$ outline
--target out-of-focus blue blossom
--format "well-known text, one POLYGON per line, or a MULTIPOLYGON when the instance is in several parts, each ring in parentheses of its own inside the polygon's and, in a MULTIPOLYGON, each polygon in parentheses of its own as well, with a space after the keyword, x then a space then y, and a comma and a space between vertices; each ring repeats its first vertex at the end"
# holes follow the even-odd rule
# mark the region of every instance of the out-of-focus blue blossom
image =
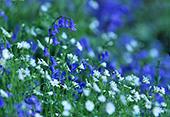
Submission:
POLYGON ((17 39, 20 28, 20 26, 18 25, 16 25, 14 31, 12 35, 12 40, 14 43, 17 39))
POLYGON ((47 57, 51 54, 48 52, 48 48, 44 48, 44 56, 47 57))
POLYGON ((35 53, 38 48, 38 45, 33 39, 29 39, 28 42, 31 46, 32 51, 35 53))
POLYGON ((6 45, 7 49, 10 49, 11 47, 11 45, 7 40, 6 45))
POLYGON ((36 96, 33 95, 27 98, 24 98, 26 99, 22 102, 16 105, 16 107, 17 113, 19 117, 35 116, 36 113, 41 113, 42 112, 42 108, 41 104, 36 96))
POLYGON ((7 21, 8 20, 8 16, 6 15, 4 11, 0 11, 0 17, 3 17, 4 21, 7 21))
POLYGON ((5 3, 7 7, 11 7, 12 5, 12 1, 10 0, 5 0, 5 3))
POLYGON ((0 95, 0 108, 4 107, 5 103, 2 97, 0 95))
MULTIPOLYGON (((97 6, 93 13, 94 13, 95 17, 96 16, 100 23, 100 29, 104 31, 114 31, 118 28, 122 26, 124 22, 124 18, 122 18, 126 15, 124 14, 128 14, 129 10, 126 4, 121 3, 121 1, 116 0, 112 1, 114 0, 97 0, 97 5, 94 6, 96 6, 97 6)), ((95 3, 90 2, 93 0, 89 0, 89 6, 93 7, 94 5, 92 5, 95 3)))

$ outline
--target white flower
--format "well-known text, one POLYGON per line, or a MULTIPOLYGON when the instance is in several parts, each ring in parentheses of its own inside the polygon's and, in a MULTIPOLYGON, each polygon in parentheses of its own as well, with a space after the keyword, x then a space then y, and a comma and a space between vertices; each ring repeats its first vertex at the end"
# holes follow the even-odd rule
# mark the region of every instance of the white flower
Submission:
POLYGON ((8 95, 4 90, 0 89, 0 95, 3 97, 8 98, 8 95))
POLYGON ((25 73, 25 77, 28 76, 30 76, 30 71, 27 67, 24 72, 25 73))
POLYGON ((20 48, 29 49, 31 47, 29 43, 24 41, 23 40, 20 44, 18 41, 17 46, 17 48, 22 49, 20 48))
POLYGON ((75 44, 76 42, 77 41, 73 38, 70 40, 71 44, 75 44))
POLYGON ((62 105, 64 106, 64 110, 67 111, 71 110, 71 108, 72 108, 70 103, 68 101, 64 100, 63 102, 62 100, 62 105))
POLYGON ((101 66, 106 67, 107 63, 106 62, 102 62, 101 65, 101 66))
POLYGON ((106 101, 106 97, 104 95, 100 95, 98 98, 99 101, 101 102, 105 102, 106 101))
POLYGON ((152 105, 150 101, 148 101, 150 100, 146 101, 145 106, 147 109, 151 109, 152 105))
POLYGON ((150 84, 149 78, 144 76, 143 75, 143 79, 142 82, 146 84, 150 84))
POLYGON ((127 101, 133 102, 134 101, 132 95, 130 95, 127 97, 127 101))
POLYGON ((89 4, 92 8, 96 10, 97 9, 99 8, 99 4, 94 0, 90 0, 89 3, 89 4))
POLYGON ((30 65, 34 67, 36 66, 36 64, 35 59, 31 58, 30 61, 30 65))
POLYGON ((51 6, 52 5, 48 2, 46 2, 46 3, 41 5, 41 9, 43 12, 47 12, 48 10, 51 6))
POLYGON ((156 48, 152 48, 149 53, 149 54, 152 58, 156 58, 159 54, 158 50, 156 48))
POLYGON ((79 67, 79 68, 84 70, 85 68, 83 64, 81 63, 79 67))
POLYGON ((67 39, 67 36, 65 32, 63 32, 61 36, 63 39, 67 39))
POLYGON ((110 115, 114 113, 115 111, 115 107, 113 103, 112 102, 108 102, 106 105, 106 112, 110 115))
POLYGON ((134 99, 137 103, 141 98, 139 92, 135 92, 134 97, 134 99))
POLYGON ((135 76, 133 74, 131 75, 126 76, 126 80, 129 81, 130 84, 134 86, 139 86, 140 84, 139 78, 135 76))
POLYGON ((93 83, 93 88, 96 92, 100 93, 101 91, 101 90, 96 83, 93 83))
POLYGON ((52 94, 53 96, 53 92, 51 91, 46 93, 51 96, 52 94))
POLYGON ((124 95, 120 95, 120 99, 123 104, 126 105, 127 102, 125 96, 124 95))
POLYGON ((104 75, 106 76, 110 76, 109 71, 106 69, 105 68, 104 75))
POLYGON ((44 117, 38 113, 35 113, 34 117, 44 117))
POLYGON ((90 94, 90 90, 88 89, 83 89, 83 92, 85 96, 89 96, 90 94))
POLYGON ((10 50, 7 49, 3 49, 2 52, 2 56, 5 60, 10 59, 14 56, 8 51, 10 50))
POLYGON ((72 63, 74 63, 78 61, 78 57, 77 56, 70 53, 71 54, 67 54, 67 58, 70 60, 71 60, 72 63))
POLYGON ((107 82, 107 77, 102 75, 101 78, 103 82, 107 82))
POLYGON ((53 42, 53 40, 48 37, 45 37, 45 40, 47 44, 52 44, 53 42))
POLYGON ((50 82, 52 86, 60 87, 59 86, 59 81, 55 79, 53 80, 50 81, 50 82))
POLYGON ((134 105, 133 108, 133 114, 135 115, 139 115, 140 113, 140 109, 138 105, 134 105))
POLYGON ((30 71, 27 67, 25 70, 22 68, 18 70, 18 78, 21 80, 25 80, 23 79, 27 76, 30 76, 30 71))
POLYGON ((93 102, 89 100, 87 102, 86 100, 85 107, 87 110, 88 111, 90 112, 93 111, 94 107, 95 107, 93 102))
POLYGON ((161 107, 154 107, 152 111, 155 117, 157 117, 161 114, 160 113, 164 112, 163 111, 161 107))
POLYGON ((81 52, 83 49, 82 45, 78 42, 77 42, 76 46, 81 52))
POLYGON ((69 116, 70 114, 71 113, 67 110, 64 110, 62 114, 64 116, 69 116))
POLYGON ((119 89, 117 88, 117 84, 113 81, 110 82, 110 87, 111 87, 113 91, 118 92, 119 92, 119 89))
POLYGON ((100 72, 96 70, 92 71, 94 72, 93 75, 98 78, 101 76, 100 72))
POLYGON ((67 46, 65 45, 62 46, 63 49, 67 49, 67 46))

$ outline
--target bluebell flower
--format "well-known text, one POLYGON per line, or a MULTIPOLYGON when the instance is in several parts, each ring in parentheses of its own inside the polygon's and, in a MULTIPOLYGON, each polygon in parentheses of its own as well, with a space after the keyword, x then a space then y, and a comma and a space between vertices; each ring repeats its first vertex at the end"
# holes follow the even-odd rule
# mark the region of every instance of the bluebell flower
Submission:
POLYGON ((5 3, 7 7, 11 7, 12 3, 11 0, 5 0, 5 3))
POLYGON ((47 57, 51 54, 48 52, 48 48, 44 48, 44 56, 47 57))
POLYGON ((59 43, 56 37, 54 37, 52 38, 53 42, 54 47, 55 46, 59 44, 59 43))
POLYGON ((71 18, 70 21, 70 28, 72 31, 76 31, 75 24, 73 20, 71 18))
POLYGON ((16 25, 14 31, 12 35, 12 40, 14 43, 17 39, 20 28, 20 26, 18 25, 16 25))
POLYGON ((161 104, 163 101, 164 103, 164 97, 161 95, 157 93, 156 92, 155 97, 156 101, 161 104))
POLYGON ((6 15, 4 11, 0 11, 0 17, 3 17, 5 22, 6 21, 8 20, 8 16, 6 15))
POLYGON ((2 97, 0 95, 0 108, 4 107, 5 103, 2 97))
POLYGON ((58 25, 60 28, 65 27, 65 19, 66 18, 63 17, 59 18, 58 23, 58 25))
POLYGON ((58 25, 54 23, 53 27, 56 34, 57 33, 59 32, 58 28, 59 29, 58 25))
POLYGON ((52 66, 56 66, 57 64, 57 63, 54 57, 52 56, 50 56, 50 59, 52 66))
POLYGON ((32 39, 29 39, 28 42, 31 46, 32 53, 33 51, 35 53, 38 48, 38 44, 32 39))
POLYGON ((10 45, 9 41, 6 41, 6 48, 9 49, 11 48, 11 43, 10 45))
POLYGON ((28 104, 33 105, 39 102, 38 101, 38 100, 36 96, 32 95, 31 97, 25 98, 25 102, 28 104))

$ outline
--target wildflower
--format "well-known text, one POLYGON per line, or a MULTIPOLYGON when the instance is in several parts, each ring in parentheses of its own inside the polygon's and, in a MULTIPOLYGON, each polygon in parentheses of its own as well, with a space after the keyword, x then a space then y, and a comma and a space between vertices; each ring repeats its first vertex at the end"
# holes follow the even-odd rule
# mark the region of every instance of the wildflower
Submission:
POLYGON ((152 111, 155 117, 158 117, 163 111, 161 107, 154 107, 152 111))
POLYGON ((135 115, 139 115, 140 113, 140 109, 138 105, 134 105, 133 108, 133 114, 135 115))
POLYGON ((65 32, 63 32, 61 36, 63 39, 67 39, 67 36, 65 32))
POLYGON ((3 97, 8 98, 8 95, 4 90, 0 89, 0 95, 3 97))
POLYGON ((83 92, 85 96, 89 96, 90 94, 90 89, 83 89, 83 92))
POLYGON ((35 59, 31 58, 30 61, 30 65, 34 67, 36 66, 36 64, 35 59))
POLYGON ((102 62, 101 65, 101 66, 106 67, 107 63, 106 62, 102 62))
POLYGON ((76 46, 81 52, 83 49, 83 48, 79 42, 77 42, 76 46))
POLYGON ((10 59, 13 57, 13 54, 10 53, 8 49, 3 49, 2 52, 2 56, 5 60, 10 59))
POLYGON ((47 2, 41 5, 41 11, 45 12, 49 11, 48 10, 51 6, 52 5, 48 2, 47 2))
POLYGON ((134 86, 139 86, 140 85, 139 78, 133 75, 128 75, 128 77, 127 75, 125 79, 128 81, 129 81, 130 84, 134 86))
POLYGON ((127 102, 125 96, 124 95, 120 95, 120 99, 123 104, 126 105, 127 102))
POLYGON ((71 110, 71 108, 72 108, 70 103, 68 101, 64 100, 63 102, 62 100, 62 105, 64 106, 64 110, 68 110, 67 111, 71 110))
POLYGON ((99 4, 95 1, 94 0, 90 0, 89 2, 89 6, 91 6, 94 10, 95 8, 95 10, 99 8, 99 4))
POLYGON ((47 57, 50 55, 47 48, 44 48, 44 56, 47 57))
POLYGON ((5 104, 3 99, 0 95, 0 108, 4 107, 5 104))
POLYGON ((96 92, 100 93, 101 91, 101 90, 96 83, 93 83, 93 88, 96 92))
POLYGON ((107 82, 107 77, 102 75, 101 78, 103 82, 107 82))
POLYGON ((71 54, 67 54, 67 58, 72 62, 70 63, 74 63, 78 61, 78 57, 77 56, 70 53, 71 54))
POLYGON ((59 44, 59 42, 58 42, 56 37, 54 37, 52 39, 54 47, 55 46, 59 44))
POLYGON ((18 41, 17 46, 17 48, 22 49, 20 48, 29 49, 31 47, 29 43, 24 41, 23 40, 20 44, 18 41))
POLYGON ((93 102, 89 100, 87 102, 86 100, 85 106, 86 110, 90 112, 92 112, 93 111, 95 106, 93 102))
POLYGON ((99 101, 101 102, 105 102, 106 101, 106 97, 104 95, 100 95, 98 98, 99 101))
POLYGON ((70 27, 69 27, 72 31, 76 31, 75 24, 73 20, 71 18, 70 20, 70 27))
POLYGON ((62 114, 64 116, 69 116, 70 114, 71 113, 67 110, 64 110, 62 114))
POLYGON ((81 63, 79 67, 80 69, 84 70, 85 68, 83 64, 81 63))
POLYGON ((110 76, 109 71, 106 69, 105 68, 104 75, 106 76, 110 76))
POLYGON ((147 109, 151 109, 152 105, 152 104, 149 100, 145 102, 145 106, 147 109))
POLYGON ((114 113, 115 111, 115 107, 113 103, 112 102, 108 102, 106 105, 106 112, 110 115, 114 113))
POLYGON ((25 77, 30 76, 30 71, 27 67, 25 70, 22 68, 18 70, 18 77, 20 80, 24 80, 25 77))
POLYGON ((59 81, 55 79, 54 79, 50 81, 51 85, 54 86, 59 87, 59 81))
POLYGON ((94 77, 99 78, 101 75, 99 71, 95 70, 93 72, 94 77))

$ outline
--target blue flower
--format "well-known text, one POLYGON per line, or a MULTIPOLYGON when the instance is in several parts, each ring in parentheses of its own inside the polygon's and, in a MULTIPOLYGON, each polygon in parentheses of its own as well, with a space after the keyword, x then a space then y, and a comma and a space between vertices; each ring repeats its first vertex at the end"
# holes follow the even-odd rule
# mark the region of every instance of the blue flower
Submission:
POLYGON ((0 108, 4 107, 5 104, 3 99, 0 95, 0 108))
POLYGON ((48 48, 44 48, 44 56, 47 57, 51 54, 48 52, 48 48))

